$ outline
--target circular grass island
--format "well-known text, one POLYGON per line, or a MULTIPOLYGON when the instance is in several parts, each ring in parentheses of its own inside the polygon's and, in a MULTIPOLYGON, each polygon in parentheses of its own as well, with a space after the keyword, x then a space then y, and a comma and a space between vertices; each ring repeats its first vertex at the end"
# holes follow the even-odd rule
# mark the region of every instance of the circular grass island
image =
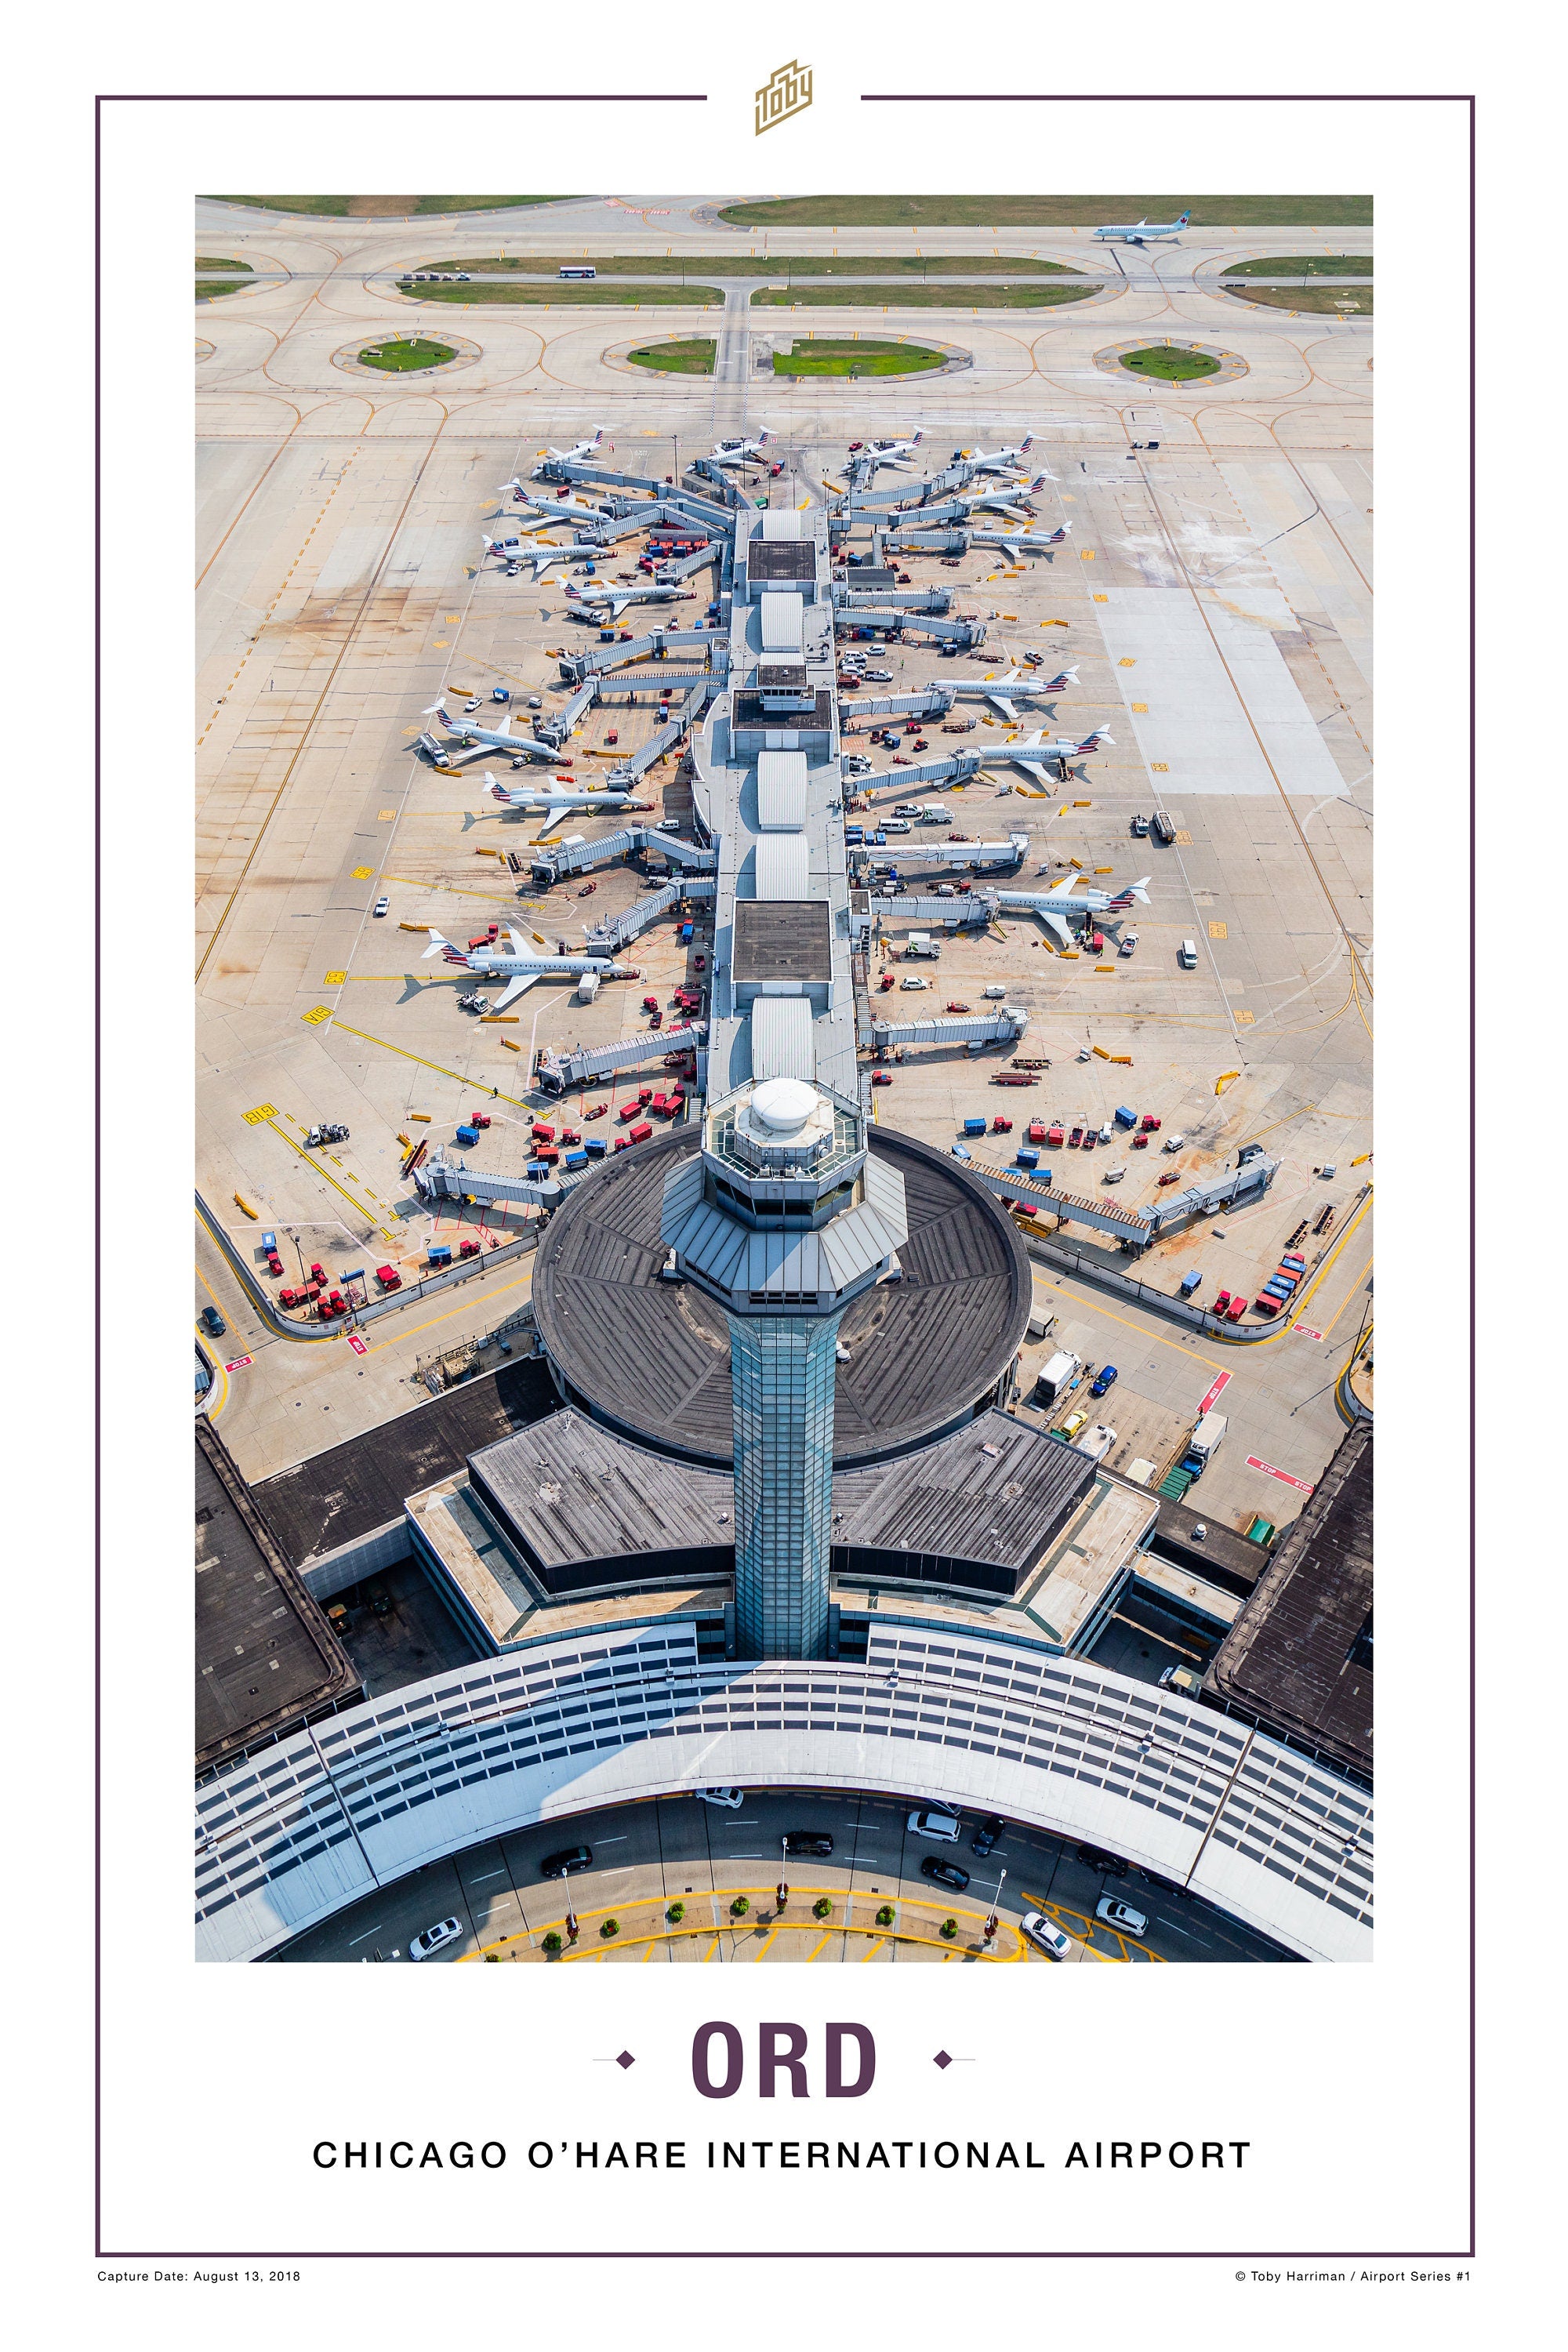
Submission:
POLYGON ((447 365, 458 357, 458 352, 453 346, 418 337, 404 337, 364 347, 357 354, 361 365, 382 372, 407 373, 426 371, 447 365))
POLYGON ((860 378, 898 376, 925 373, 948 365, 952 353, 916 343, 824 338, 797 341, 789 352, 776 351, 772 368, 775 376, 860 378))
POLYGON ((1136 375, 1166 383, 1182 383, 1220 373, 1222 362, 1204 352, 1186 346, 1163 344, 1120 353, 1120 365, 1136 375))
POLYGON ((710 338, 668 341, 636 347, 624 354, 630 364, 664 373, 691 375, 711 375, 716 361, 716 340, 710 338))

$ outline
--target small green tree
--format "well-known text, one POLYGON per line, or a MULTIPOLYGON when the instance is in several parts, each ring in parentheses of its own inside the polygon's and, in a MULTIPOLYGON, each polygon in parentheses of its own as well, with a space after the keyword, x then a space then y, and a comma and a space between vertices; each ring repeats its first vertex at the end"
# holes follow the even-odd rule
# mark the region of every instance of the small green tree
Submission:
POLYGON ((895 1916, 894 1907, 889 1904, 884 1903, 876 1915, 876 1924, 882 1927, 889 1927, 893 1924, 895 1916))
POLYGON ((939 1932, 943 1939, 950 1941, 956 1937, 958 1931, 958 1923, 954 1917, 950 1916, 942 1922, 939 1932))
POLYGON ((685 1906, 683 1901, 678 1900, 667 1906, 666 1917, 672 1924, 678 1924, 683 1919, 685 1913, 685 1906))
POLYGON ((833 1906, 830 1899, 825 1895, 818 1898, 813 1906, 814 1916, 821 1921, 831 1916, 833 1906))
POLYGON ((609 1939, 619 1933, 619 1922, 611 1916, 603 1921, 599 1931, 602 1938, 609 1939))
POLYGON ((542 1948, 548 1953, 553 1954, 562 1948, 562 1936, 557 1932, 552 1930, 546 1933, 542 1939, 542 1948))
POLYGON ((749 1898, 742 1894, 734 1898, 730 1906, 731 1916, 738 1917, 743 1916, 750 1909, 749 1898))

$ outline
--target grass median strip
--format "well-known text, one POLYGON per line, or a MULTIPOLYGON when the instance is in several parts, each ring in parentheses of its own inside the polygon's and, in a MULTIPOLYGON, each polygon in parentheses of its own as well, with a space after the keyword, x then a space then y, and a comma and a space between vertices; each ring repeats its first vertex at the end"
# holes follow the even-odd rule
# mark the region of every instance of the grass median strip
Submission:
POLYGON ((1226 277, 1256 277, 1267 279, 1291 276, 1329 277, 1342 276, 1368 277, 1373 275, 1373 260, 1372 256, 1339 255, 1264 257, 1238 263, 1225 270, 1226 277))
POLYGON ((327 217, 393 218, 433 216, 575 201, 562 195, 361 195, 229 194, 206 196, 205 201, 258 207, 276 212, 327 217))
POLYGON ((1175 195, 879 194, 808 195, 739 203, 720 208, 719 217, 731 225, 766 228, 795 226, 1081 226, 1172 221, 1186 211, 1194 226, 1368 226, 1373 218, 1371 195, 1175 195))
POLYGON ((1331 285, 1289 288, 1249 285, 1245 290, 1234 289, 1237 299, 1305 315, 1373 315, 1373 288, 1363 285, 1337 294, 1331 285))
POLYGON ((1034 286, 955 282, 903 286, 793 284, 785 289, 763 289, 751 298, 754 307, 858 306, 866 308, 1029 309, 1064 305, 1089 299, 1101 289, 1097 286, 1034 286))
POLYGON ((548 281, 510 285, 420 284, 400 279, 397 291, 416 299, 468 306, 489 304, 579 307, 623 307, 656 306, 721 307, 724 296, 714 287, 690 284, 674 278, 667 284, 635 286, 602 280, 592 282, 548 281))
POLYGON ((628 352, 627 357, 632 364, 663 373, 694 375, 711 375, 715 367, 716 343, 712 339, 672 340, 668 342, 644 346, 628 352))
POLYGON ((990 256, 925 256, 916 253, 821 256, 734 253, 726 256, 672 253, 662 256, 636 255, 545 257, 526 254, 450 259, 426 265, 431 272, 444 273, 466 270, 474 275, 499 271, 552 276, 562 268, 593 267, 600 278, 612 276, 652 277, 715 271, 731 278, 765 274, 775 277, 824 278, 857 274, 957 277, 994 274, 1016 276, 1070 274, 1070 265, 1033 257, 990 256))
POLYGON ((854 378, 904 375, 926 372, 944 366, 948 354, 916 343, 884 341, 868 339, 846 340, 816 338, 796 341, 789 352, 774 353, 773 374, 790 377, 826 376, 854 378))

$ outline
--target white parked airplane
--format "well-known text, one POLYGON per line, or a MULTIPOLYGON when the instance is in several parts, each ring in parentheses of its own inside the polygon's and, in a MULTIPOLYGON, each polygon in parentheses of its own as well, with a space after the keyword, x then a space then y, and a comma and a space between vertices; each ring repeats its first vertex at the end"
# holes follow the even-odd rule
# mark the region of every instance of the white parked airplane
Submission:
POLYGON ((631 977, 628 970, 605 956, 541 956, 529 953, 520 932, 508 927, 513 951, 509 954, 491 948, 463 952, 433 928, 424 960, 441 953, 447 965, 492 978, 506 978, 509 983, 491 1009, 499 1013, 543 976, 578 977, 592 972, 603 978, 631 977))
POLYGON ((1173 239, 1190 224, 1191 213, 1184 213, 1176 221, 1161 225, 1151 224, 1145 220, 1134 225, 1107 225, 1096 228, 1093 235, 1096 241, 1120 241, 1126 245, 1142 246, 1150 241, 1173 239))
POLYGON ((1068 761, 1091 754, 1104 745, 1115 745, 1107 729, 1100 727, 1080 740, 1045 736, 1042 730, 1006 742, 986 755, 986 765, 1012 762, 1028 774, 1042 767, 1054 768, 1065 774, 1068 761))
POLYGON ((935 678, 932 685, 952 689, 959 699, 983 699, 1010 724, 1017 724, 1017 702, 1044 698, 1064 691, 1078 682, 1077 664, 1047 679, 1034 670, 1014 668, 999 676, 978 680, 972 677, 935 678))
POLYGON ((1069 946, 1072 935, 1066 919, 1069 914, 1092 919, 1125 912, 1132 904, 1149 905, 1148 886, 1151 877, 1145 877, 1109 892, 1077 884, 1076 877, 1068 877, 1043 894, 997 890, 994 894, 1001 908, 1035 914, 1060 947, 1069 946))
POLYGON ((437 717, 459 742, 493 748, 512 754, 514 764, 522 765, 526 760, 560 761, 562 752, 524 734, 512 733, 510 717, 504 719, 498 730, 472 724, 466 717, 452 718, 442 700, 427 708, 420 715, 437 717))
POLYGON ((710 461, 722 466, 743 465, 757 460, 763 446, 776 437, 769 430, 763 429, 754 440, 740 439, 722 441, 709 453, 710 461))
POLYGON ((1016 447, 1005 447, 994 452, 966 451, 963 453, 964 460, 973 470, 979 472, 1016 470, 1020 467, 1025 457, 1034 445, 1034 436, 1028 435, 1016 447))
POLYGON ((626 793, 614 790, 593 791, 572 785, 571 781, 558 776, 552 784, 536 787, 527 785, 512 788, 500 783, 488 770, 483 776, 491 796, 505 806, 532 814, 564 813, 582 810, 597 811, 647 810, 653 805, 626 793))
POLYGON ((570 604, 579 608, 585 614, 607 610, 615 619, 630 604, 644 603, 662 604, 694 600, 697 592, 677 586, 657 584, 600 589, 591 583, 583 589, 569 582, 563 591, 570 604))
POLYGON ((482 534, 484 551, 502 562, 509 577, 516 577, 523 564, 532 565, 532 578, 536 583, 551 567, 558 563, 604 560, 610 551, 601 541, 561 545, 542 541, 527 541, 514 537, 501 541, 482 534))
POLYGON ((995 547, 1003 549, 1016 564, 1023 555, 1033 555, 1063 543, 1072 526, 1070 522, 1047 534, 1025 531, 1012 532, 974 532, 970 535, 971 545, 976 547, 995 547))

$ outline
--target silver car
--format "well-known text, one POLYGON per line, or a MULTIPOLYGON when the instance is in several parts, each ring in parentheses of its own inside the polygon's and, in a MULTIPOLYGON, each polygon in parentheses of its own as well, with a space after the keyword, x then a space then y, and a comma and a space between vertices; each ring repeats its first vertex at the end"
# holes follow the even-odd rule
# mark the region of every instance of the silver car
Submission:
POLYGON ((1117 1897, 1107 1895, 1101 1897, 1096 1907, 1096 1916, 1119 1931, 1136 1937, 1143 1937, 1148 1931, 1147 1916, 1117 1897))
POLYGON ((740 1788, 726 1787, 697 1789, 693 1793, 699 1801, 723 1809, 740 1809, 744 1802, 744 1793, 740 1788))

